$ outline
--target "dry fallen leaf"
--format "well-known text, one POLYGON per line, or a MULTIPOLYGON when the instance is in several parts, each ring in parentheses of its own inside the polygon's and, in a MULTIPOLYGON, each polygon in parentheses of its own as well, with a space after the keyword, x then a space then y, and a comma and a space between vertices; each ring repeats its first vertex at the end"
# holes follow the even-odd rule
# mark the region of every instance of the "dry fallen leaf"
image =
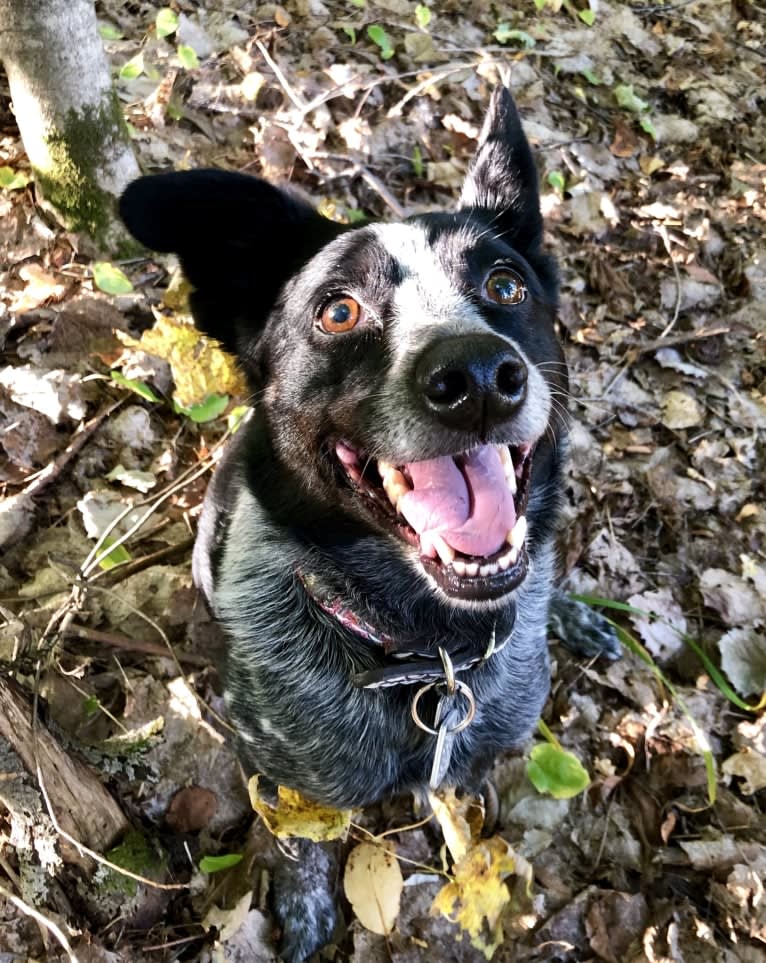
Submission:
POLYGON ((349 829, 351 818, 351 810, 338 810, 323 806, 306 799, 295 790, 282 786, 278 786, 278 802, 275 808, 260 794, 257 775, 249 779, 248 790, 252 807, 261 817, 271 832, 279 838, 303 837, 315 841, 328 841, 344 837, 349 829))
POLYGON ((188 407, 199 404, 211 395, 243 395, 246 391, 246 385, 233 359, 221 350, 214 341, 205 337, 191 324, 172 317, 160 316, 153 328, 143 332, 140 341, 118 332, 121 341, 128 346, 142 350, 169 363, 176 387, 176 398, 181 405, 188 407))
POLYGON ((766 787, 766 757, 754 750, 746 749, 731 756, 723 762, 721 769, 726 775, 740 777, 743 781, 740 788, 743 794, 751 795, 766 787))
POLYGON ((672 390, 667 393, 663 400, 663 406, 662 423, 668 428, 676 430, 697 426, 702 421, 704 413, 696 399, 682 391, 672 390))
POLYGON ((398 915, 403 884, 402 873, 397 859, 393 852, 381 843, 364 842, 355 847, 348 856, 344 877, 344 891, 357 917, 365 928, 380 935, 387 935, 392 931, 398 915))
POLYGON ((451 787, 437 792, 429 792, 429 801, 453 860, 458 862, 479 839, 484 820, 484 809, 477 799, 467 795, 460 799, 456 798, 455 789, 451 787))
POLYGON ((522 868, 526 875, 532 870, 525 861, 519 861, 510 844, 500 837, 495 836, 487 840, 483 840, 453 866, 454 879, 440 890, 432 905, 432 914, 440 913, 457 924, 468 933, 471 943, 489 959, 503 940, 502 913, 511 900, 511 893, 504 880, 522 868))

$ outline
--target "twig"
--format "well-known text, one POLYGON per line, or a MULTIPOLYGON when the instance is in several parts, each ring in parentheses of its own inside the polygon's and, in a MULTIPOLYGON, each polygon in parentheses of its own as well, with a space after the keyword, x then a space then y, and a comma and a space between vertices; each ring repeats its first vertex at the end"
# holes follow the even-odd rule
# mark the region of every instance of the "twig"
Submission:
POLYGON ((305 116, 310 108, 305 102, 300 95, 294 91, 283 72, 276 62, 270 55, 264 45, 260 40, 256 40, 255 44, 269 67, 274 73, 281 87, 297 109, 305 116))
MULTIPOLYGON (((70 621, 65 632, 65 637, 78 638, 131 652, 136 652, 158 657, 167 658, 169 654, 166 647, 146 641, 134 639, 115 633, 110 633, 91 629, 70 621)), ((205 667, 211 664, 210 659, 195 653, 181 653, 176 655, 179 662, 201 667, 205 667)))
POLYGON ((103 409, 89 421, 80 424, 67 447, 58 458, 35 475, 33 479, 26 485, 21 494, 30 498, 36 496, 56 480, 71 460, 75 457, 101 424, 115 409, 124 403, 125 398, 121 398, 103 409))
POLYGON ((678 267, 672 254, 670 239, 665 224, 660 224, 655 228, 662 240, 674 271, 676 286, 676 300, 673 317, 660 335, 660 341, 668 335, 675 325, 679 316, 682 297, 682 284, 678 267))
POLYGON ((56 923, 7 889, 0 883, 0 894, 22 912, 33 919, 52 934, 60 944, 68 956, 70 963, 79 963, 78 958, 74 952, 66 936, 56 923))
POLYGON ((721 325, 708 328, 701 328, 694 331, 680 333, 671 337, 662 336, 628 350, 628 355, 632 361, 647 353, 667 347, 671 347, 707 338, 730 333, 731 329, 730 325, 721 325))
POLYGON ((178 555, 182 555, 192 548, 195 541, 195 537, 191 536, 174 545, 168 545, 149 554, 109 569, 104 569, 93 574, 92 580, 103 578, 112 586, 118 582, 158 563, 178 555))

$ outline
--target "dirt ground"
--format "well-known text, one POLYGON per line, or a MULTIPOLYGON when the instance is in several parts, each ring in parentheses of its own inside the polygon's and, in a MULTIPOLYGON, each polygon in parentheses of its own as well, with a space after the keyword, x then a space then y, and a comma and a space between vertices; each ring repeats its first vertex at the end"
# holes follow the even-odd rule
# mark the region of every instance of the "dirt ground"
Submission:
MULTIPOLYGON (((759 701, 766 687, 766 240, 766 6, 750 0, 637 3, 573 0, 417 4, 411 0, 297 0, 276 4, 175 0, 171 33, 158 37, 156 5, 108 0, 96 6, 138 158, 145 172, 212 165, 295 182, 332 218, 387 218, 454 205, 493 85, 509 82, 539 161, 548 244, 561 263, 560 331, 571 369, 571 455, 560 551, 562 575, 570 590, 630 607, 606 610, 632 637, 620 662, 579 662, 553 641, 554 679, 544 721, 590 773, 590 788, 569 800, 536 793, 520 757, 497 760, 501 837, 533 866, 534 881, 523 915, 508 905, 496 961, 766 962, 766 729, 759 701)), ((188 319, 172 261, 140 257, 114 262, 133 283, 114 295, 100 289, 88 240, 65 232, 37 207, 4 78, 0 73, 0 196, 0 659, 0 961, 67 959, 53 924, 81 961, 272 960, 275 926, 268 910, 269 871, 252 868, 272 843, 253 814, 227 735, 211 653, 217 637, 191 586, 190 553, 200 503, 241 389, 221 359, 144 335, 158 317, 179 342, 188 319), (94 559, 96 540, 120 513, 106 559, 94 559), (204 872, 202 857, 242 855, 233 868, 204 872), (140 878, 104 866, 81 845, 140 878)), ((323 958, 356 962, 484 959, 461 928, 429 910, 443 879, 442 838, 435 824, 395 831, 415 821, 409 800, 357 815, 353 838, 388 830, 406 878, 399 915, 390 935, 371 934, 345 903, 345 925, 323 958)))

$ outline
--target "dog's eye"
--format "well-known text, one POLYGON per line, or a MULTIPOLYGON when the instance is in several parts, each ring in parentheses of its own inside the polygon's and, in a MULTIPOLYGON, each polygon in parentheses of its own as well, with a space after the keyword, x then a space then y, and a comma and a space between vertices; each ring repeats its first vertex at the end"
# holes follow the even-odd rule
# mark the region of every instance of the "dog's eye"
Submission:
POLYGON ((516 272, 503 268, 491 272, 485 283, 485 293, 488 298, 496 303, 505 305, 521 303, 526 298, 527 290, 522 278, 516 272))
POLYGON ((320 316, 320 323, 323 330, 329 333, 343 333, 349 331, 355 327, 361 315, 361 307, 357 301, 350 297, 345 297, 333 301, 326 305, 320 316))

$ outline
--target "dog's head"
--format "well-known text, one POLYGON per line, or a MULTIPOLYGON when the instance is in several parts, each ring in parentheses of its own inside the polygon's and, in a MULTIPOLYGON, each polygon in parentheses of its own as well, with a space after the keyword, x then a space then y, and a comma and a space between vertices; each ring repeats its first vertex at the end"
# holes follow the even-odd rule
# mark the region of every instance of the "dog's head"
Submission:
POLYGON ((421 215, 402 222, 349 227, 329 222, 291 193, 250 176, 207 170, 144 177, 127 188, 120 210, 130 231, 151 249, 176 252, 194 291, 191 302, 197 326, 236 354, 248 376, 257 404, 263 475, 273 460, 292 481, 276 497, 288 521, 310 532, 310 514, 379 540, 402 564, 413 565, 440 597, 456 605, 494 603, 509 596, 526 577, 532 546, 550 533, 551 489, 558 468, 566 371, 554 330, 556 283, 554 263, 541 252, 542 228, 535 164, 511 96, 502 88, 494 94, 477 152, 455 212, 421 215))

